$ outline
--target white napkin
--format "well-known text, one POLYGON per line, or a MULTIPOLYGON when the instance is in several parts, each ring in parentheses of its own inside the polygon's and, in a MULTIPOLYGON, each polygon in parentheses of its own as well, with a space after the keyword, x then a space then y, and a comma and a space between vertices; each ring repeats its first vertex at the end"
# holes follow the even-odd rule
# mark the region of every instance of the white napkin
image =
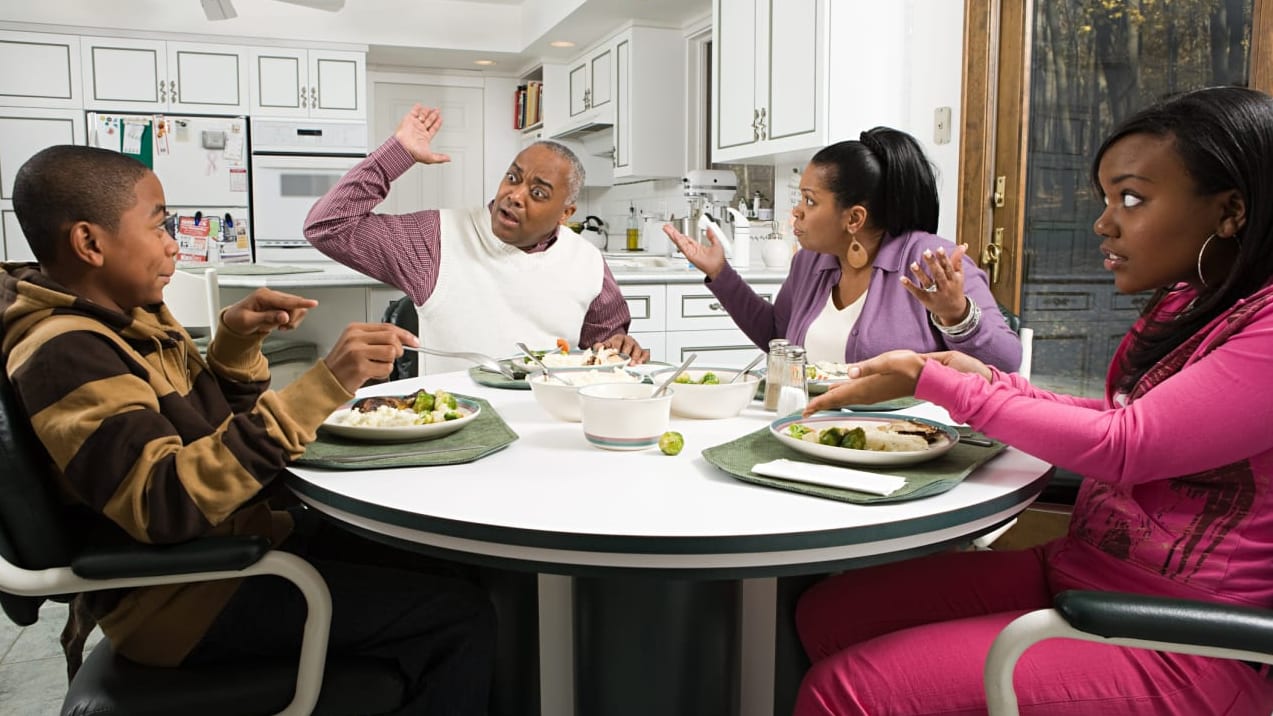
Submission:
POLYGON ((906 485, 905 478, 868 472, 846 467, 808 463, 783 459, 779 459, 755 465, 751 470, 757 474, 830 487, 841 488, 883 496, 889 495, 906 485))

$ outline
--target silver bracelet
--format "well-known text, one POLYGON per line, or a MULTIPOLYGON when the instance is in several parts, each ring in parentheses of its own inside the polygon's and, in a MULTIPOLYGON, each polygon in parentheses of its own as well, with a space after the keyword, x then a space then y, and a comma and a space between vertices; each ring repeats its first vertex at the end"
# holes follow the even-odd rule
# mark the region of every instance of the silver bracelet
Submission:
POLYGON ((930 323, 945 335, 952 337, 960 336, 975 330, 979 324, 982 313, 979 305, 970 298, 966 297, 969 307, 967 315, 957 324, 950 326, 945 326, 940 323, 935 315, 930 312, 930 323))

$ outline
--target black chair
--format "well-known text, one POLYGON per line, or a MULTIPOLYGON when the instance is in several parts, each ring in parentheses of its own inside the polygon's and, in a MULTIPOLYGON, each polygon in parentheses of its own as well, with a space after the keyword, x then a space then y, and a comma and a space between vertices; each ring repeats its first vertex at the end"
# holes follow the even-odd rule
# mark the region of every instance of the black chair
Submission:
POLYGON ((66 511, 57 500, 48 459, 17 402, 9 382, 0 376, 0 507, 0 607, 19 627, 34 624, 45 599, 67 600, 72 594, 99 590, 191 582, 270 574, 288 578, 304 593, 309 610, 299 658, 242 662, 223 666, 163 668, 138 665, 115 654, 108 640, 102 639, 75 674, 62 707, 62 715, 201 716, 288 714, 370 714, 387 712, 401 704, 406 688, 395 666, 375 659, 326 659, 331 603, 327 586, 316 570, 300 557, 271 549, 264 539, 249 537, 207 538, 170 546, 135 546, 107 549, 76 544, 66 511))
POLYGON ((1009 623, 993 642, 984 667, 984 680, 990 716, 1014 716, 1019 712, 1012 679, 1015 664, 1023 652, 1036 642, 1050 638, 1068 638, 1125 646, 1273 664, 1273 611, 1190 600, 1110 592, 1076 590, 1059 593, 1054 600, 1054 608, 1030 612, 1009 623))
MULTIPOLYGON (((383 322, 393 324, 418 335, 419 331, 418 314, 412 299, 408 296, 390 301, 382 317, 383 322)), ((419 376, 419 357, 417 353, 410 351, 405 351, 403 355, 396 360, 388 380, 395 380, 419 376)))

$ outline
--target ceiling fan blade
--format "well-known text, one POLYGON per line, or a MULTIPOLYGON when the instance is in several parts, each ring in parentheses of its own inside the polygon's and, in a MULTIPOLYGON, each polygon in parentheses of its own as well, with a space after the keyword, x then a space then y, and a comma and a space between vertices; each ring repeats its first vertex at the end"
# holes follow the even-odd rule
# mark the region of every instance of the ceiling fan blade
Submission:
POLYGON ((336 12, 344 8, 345 0, 279 0, 277 1, 329 12, 336 12))

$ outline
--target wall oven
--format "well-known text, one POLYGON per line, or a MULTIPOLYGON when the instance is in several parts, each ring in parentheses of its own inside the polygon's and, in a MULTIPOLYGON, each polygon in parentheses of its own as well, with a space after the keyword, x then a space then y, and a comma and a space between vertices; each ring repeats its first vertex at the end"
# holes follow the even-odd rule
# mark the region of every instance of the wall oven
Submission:
POLYGON ((367 126, 360 122, 309 122, 289 120, 253 120, 252 124, 252 147, 254 240, 256 261, 270 263, 320 262, 331 261, 312 247, 303 235, 304 221, 311 207, 350 169, 366 156, 367 126))

